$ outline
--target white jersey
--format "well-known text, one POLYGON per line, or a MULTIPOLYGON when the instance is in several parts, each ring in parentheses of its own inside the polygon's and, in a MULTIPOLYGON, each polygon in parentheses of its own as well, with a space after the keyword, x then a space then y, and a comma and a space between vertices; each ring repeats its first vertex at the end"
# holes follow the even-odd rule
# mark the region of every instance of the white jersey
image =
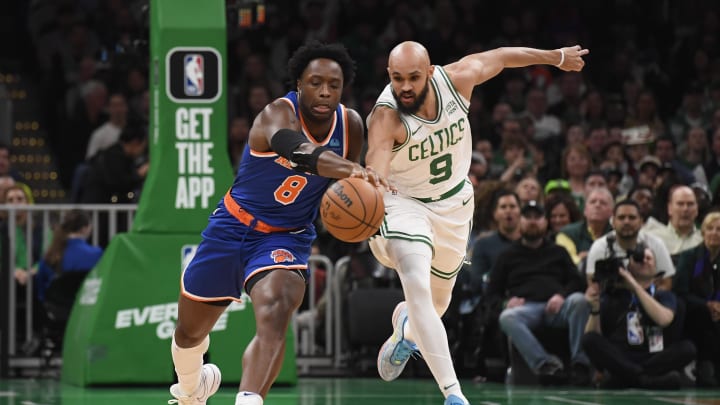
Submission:
MULTIPOLYGON (((398 112, 399 116, 407 131, 407 137, 404 144, 394 146, 388 181, 398 188, 398 193, 429 202, 444 199, 459 191, 467 177, 471 161, 472 143, 470 124, 467 115, 470 101, 457 92, 444 69, 440 66, 435 66, 429 90, 435 92, 438 109, 435 119, 427 120, 414 115, 409 115, 398 112)), ((374 107, 383 106, 397 110, 397 103, 388 84, 378 98, 374 107)))

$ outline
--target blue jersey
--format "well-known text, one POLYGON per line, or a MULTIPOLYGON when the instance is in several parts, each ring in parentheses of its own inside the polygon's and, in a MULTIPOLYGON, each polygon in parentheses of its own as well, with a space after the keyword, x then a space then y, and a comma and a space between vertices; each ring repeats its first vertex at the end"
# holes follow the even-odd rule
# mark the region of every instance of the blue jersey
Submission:
MULTIPOLYGON (((274 152, 256 152, 246 145, 240 165, 231 190, 231 195, 241 207, 256 218, 271 225, 284 228, 297 228, 309 225, 315 220, 321 199, 331 180, 324 177, 296 171, 292 169, 288 160, 274 152)), ((310 142, 327 148, 342 157, 347 157, 348 149, 348 120, 346 108, 341 104, 337 107, 329 134, 322 142, 317 142, 306 128, 298 107, 297 93, 293 91, 282 97, 293 109, 301 124, 303 133, 310 142)))

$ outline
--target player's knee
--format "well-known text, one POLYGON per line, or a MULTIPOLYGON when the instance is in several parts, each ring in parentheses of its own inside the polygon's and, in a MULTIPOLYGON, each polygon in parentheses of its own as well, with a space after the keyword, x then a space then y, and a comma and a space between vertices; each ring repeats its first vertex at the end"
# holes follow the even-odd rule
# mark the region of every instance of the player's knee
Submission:
POLYGON ((174 336, 176 344, 180 347, 187 348, 196 346, 202 343, 208 335, 203 331, 196 328, 189 327, 185 327, 183 323, 178 322, 176 327, 174 336))
POLYGON ((449 306, 451 297, 434 297, 433 299, 433 303, 436 311, 439 316, 443 316, 449 306))

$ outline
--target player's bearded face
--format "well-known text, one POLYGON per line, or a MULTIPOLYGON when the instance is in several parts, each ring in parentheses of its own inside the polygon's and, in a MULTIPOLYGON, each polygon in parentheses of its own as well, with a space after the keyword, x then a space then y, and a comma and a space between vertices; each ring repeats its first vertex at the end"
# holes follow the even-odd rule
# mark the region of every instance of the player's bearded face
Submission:
POLYGON ((406 114, 413 114, 418 111, 426 99, 429 91, 429 76, 424 86, 417 95, 413 90, 401 92, 398 95, 393 88, 392 91, 393 96, 398 106, 399 112, 406 114), (403 97, 411 97, 412 99, 409 104, 403 101, 403 97))

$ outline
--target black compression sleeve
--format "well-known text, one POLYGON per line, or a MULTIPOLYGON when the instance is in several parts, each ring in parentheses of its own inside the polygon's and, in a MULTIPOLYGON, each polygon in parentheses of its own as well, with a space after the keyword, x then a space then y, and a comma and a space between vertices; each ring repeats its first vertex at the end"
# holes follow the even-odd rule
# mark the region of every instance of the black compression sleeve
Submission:
POLYGON ((311 142, 302 133, 289 129, 284 128, 277 131, 271 138, 271 148, 281 156, 289 160, 293 159, 293 153, 301 144, 311 142))
POLYGON ((300 145, 311 142, 303 135, 299 132, 288 129, 281 129, 275 133, 271 139, 271 147, 276 153, 292 162, 294 170, 301 172, 305 172, 317 174, 317 162, 320 154, 329 149, 316 145, 313 151, 309 153, 298 152, 297 150, 300 145))

